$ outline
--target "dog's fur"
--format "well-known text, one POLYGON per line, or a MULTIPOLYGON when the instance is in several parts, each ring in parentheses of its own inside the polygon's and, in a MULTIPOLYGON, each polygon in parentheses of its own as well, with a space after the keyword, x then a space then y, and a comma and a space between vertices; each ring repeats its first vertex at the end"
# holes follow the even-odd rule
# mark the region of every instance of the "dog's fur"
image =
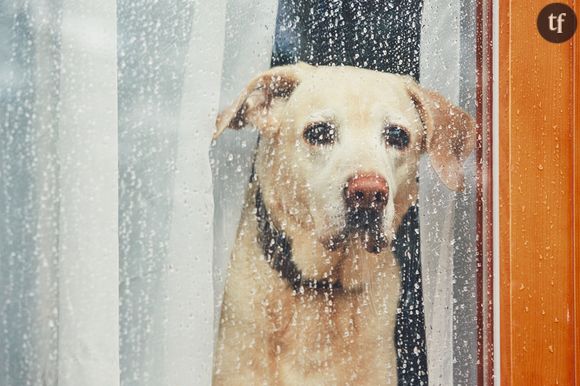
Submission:
POLYGON ((300 64, 271 69, 252 80, 231 107, 220 114, 217 120, 216 138, 227 128, 256 127, 260 134, 254 168, 255 175, 248 190, 229 269, 222 309, 214 369, 214 385, 366 385, 397 384, 397 375, 394 330, 400 291, 400 269, 390 247, 373 249, 368 247, 368 235, 345 231, 347 223, 344 189, 349 178, 360 173, 372 173, 385 178, 389 190, 387 203, 381 218, 380 235, 390 244, 406 211, 417 198, 417 172, 420 155, 426 151, 437 174, 450 189, 460 190, 463 183, 462 163, 472 150, 475 142, 475 125, 469 115, 437 94, 423 89, 408 77, 349 67, 316 67, 300 64), (258 188, 274 226, 285 234, 292 243, 291 258, 305 279, 337 284, 335 289, 294 288, 267 260, 260 239, 255 197, 258 188), (333 123, 337 137, 333 144, 317 146, 304 141, 304 131, 310 124, 321 121, 333 123), (386 145, 382 130, 391 124, 405 129, 410 139, 408 147, 401 149, 386 145))

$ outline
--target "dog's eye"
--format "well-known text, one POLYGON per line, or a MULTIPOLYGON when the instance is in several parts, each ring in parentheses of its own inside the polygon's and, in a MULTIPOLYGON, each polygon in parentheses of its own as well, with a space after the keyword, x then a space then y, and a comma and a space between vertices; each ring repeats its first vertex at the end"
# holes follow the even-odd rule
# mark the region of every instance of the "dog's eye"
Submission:
POLYGON ((324 122, 310 124, 305 130, 303 134, 304 138, 309 144, 314 145, 329 145, 333 144, 336 140, 336 129, 334 125, 330 123, 324 122))
POLYGON ((400 150, 406 148, 410 142, 409 136, 406 130, 400 127, 396 126, 389 126, 384 129, 384 134, 385 140, 388 145, 400 150))

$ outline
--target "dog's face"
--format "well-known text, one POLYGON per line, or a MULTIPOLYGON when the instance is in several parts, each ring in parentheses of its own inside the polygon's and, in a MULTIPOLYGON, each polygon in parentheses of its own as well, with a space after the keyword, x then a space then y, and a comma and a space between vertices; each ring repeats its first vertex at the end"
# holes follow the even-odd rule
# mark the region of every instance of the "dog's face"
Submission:
POLYGON ((286 101, 272 107, 272 112, 278 122, 275 132, 263 135, 264 151, 259 152, 268 158, 267 166, 259 174, 261 183, 273 186, 266 191, 276 191, 276 200, 308 228, 319 241, 331 249, 340 248, 344 243, 358 239, 364 240, 370 250, 379 250, 394 234, 403 215, 416 195, 416 173, 423 135, 421 120, 400 76, 367 71, 325 67, 311 70, 302 75, 300 83, 286 101), (363 203, 365 194, 375 195, 363 203), (367 191, 360 181, 366 177, 367 191), (352 184, 362 186, 354 192, 352 184))
POLYGON ((435 169, 446 184, 454 190, 462 187, 462 162, 474 147, 474 123, 468 115, 439 96, 422 89, 408 77, 348 67, 315 67, 299 64, 270 70, 252 81, 231 108, 223 112, 218 119, 218 135, 227 127, 238 128, 251 124, 259 129, 261 137, 256 163, 256 171, 266 204, 279 226, 291 233, 307 232, 306 243, 316 243, 331 252, 358 245, 372 253, 379 253, 393 237, 404 215, 417 196, 417 167, 422 152, 429 152, 435 169))

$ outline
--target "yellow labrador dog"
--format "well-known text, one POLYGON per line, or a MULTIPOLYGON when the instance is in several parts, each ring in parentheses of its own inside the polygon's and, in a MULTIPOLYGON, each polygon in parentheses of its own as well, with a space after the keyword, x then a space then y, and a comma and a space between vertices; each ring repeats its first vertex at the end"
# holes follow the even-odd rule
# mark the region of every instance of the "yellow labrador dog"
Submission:
POLYGON ((252 178, 249 185, 228 272, 214 365, 214 385, 278 385, 282 386, 363 385, 397 385, 397 375, 394 330, 400 293, 400 269, 390 246, 402 218, 417 196, 418 161, 422 153, 428 153, 435 171, 449 188, 459 191, 463 183, 463 162, 475 145, 475 125, 470 116, 435 93, 424 90, 409 77, 349 67, 316 67, 300 63, 269 70, 252 80, 231 107, 221 113, 217 120, 216 138, 227 128, 256 127, 260 134, 252 178))

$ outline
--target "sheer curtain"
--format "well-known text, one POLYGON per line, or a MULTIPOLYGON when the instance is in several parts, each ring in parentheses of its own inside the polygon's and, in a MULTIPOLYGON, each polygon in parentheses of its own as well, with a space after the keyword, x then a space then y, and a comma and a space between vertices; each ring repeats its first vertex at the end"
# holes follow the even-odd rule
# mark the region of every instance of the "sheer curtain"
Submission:
POLYGON ((58 222, 57 226, 58 250, 57 262, 58 278, 58 385, 76 385, 82 378, 86 385, 119 384, 118 355, 119 298, 118 293, 119 264, 117 198, 118 179, 117 160, 116 45, 115 4, 112 0, 98 4, 90 1, 62 1, 62 9, 58 131, 56 141, 56 152, 58 172, 58 222))
POLYGON ((7 1, 0 4, 0 57, 0 349, 0 385, 119 385, 210 384, 213 340, 212 235, 211 229, 212 197, 208 152, 219 93, 225 22, 225 2, 166 2, 155 7, 148 1, 7 1))
MULTIPOLYGON (((251 132, 230 133, 222 138, 220 146, 210 146, 214 120, 219 108, 230 102, 251 76, 270 66, 278 2, 273 0, 166 1, 5 0, 0 8, 0 61, 0 385, 202 385, 210 383, 215 315, 219 310, 225 272, 247 177, 254 137, 251 132), (239 171, 228 178, 211 172, 209 159, 239 171)), ((462 271, 469 278, 472 262, 458 268, 456 252, 442 249, 427 264, 425 257, 453 235, 472 208, 460 206, 470 199, 450 195, 425 177, 421 194, 423 276, 431 279, 424 284, 429 368, 432 384, 452 384, 466 373, 453 361, 458 359, 457 345, 459 324, 453 317, 454 297, 470 307, 469 287, 453 288, 448 276, 462 271), (447 209, 441 212, 441 195, 428 199, 438 192, 446 196, 447 209)), ((474 15, 467 5, 430 0, 424 4, 421 55, 421 81, 470 108, 474 60, 467 54, 474 46, 458 37, 474 15)), ((475 356, 458 362, 475 363, 475 356)))
MULTIPOLYGON (((476 167, 474 154, 465 163, 465 192, 455 193, 449 190, 440 181, 431 167, 428 156, 422 158, 420 168, 421 182, 419 186, 422 269, 429 377, 430 385, 477 384, 477 327, 476 308, 476 209, 475 205, 476 167)), ((476 96, 476 69, 475 46, 476 1, 446 2, 438 0, 424 0, 421 41, 421 84, 440 93, 475 116, 476 96)))
POLYGON ((4 40, 2 44, 1 163, 2 191, 0 205, 2 209, 0 307, 0 319, 3 327, 0 331, 0 383, 8 385, 48 384, 85 385, 119 384, 118 337, 119 326, 117 189, 118 185, 117 152, 117 88, 115 1, 66 1, 4 2, 0 7, 4 40))

